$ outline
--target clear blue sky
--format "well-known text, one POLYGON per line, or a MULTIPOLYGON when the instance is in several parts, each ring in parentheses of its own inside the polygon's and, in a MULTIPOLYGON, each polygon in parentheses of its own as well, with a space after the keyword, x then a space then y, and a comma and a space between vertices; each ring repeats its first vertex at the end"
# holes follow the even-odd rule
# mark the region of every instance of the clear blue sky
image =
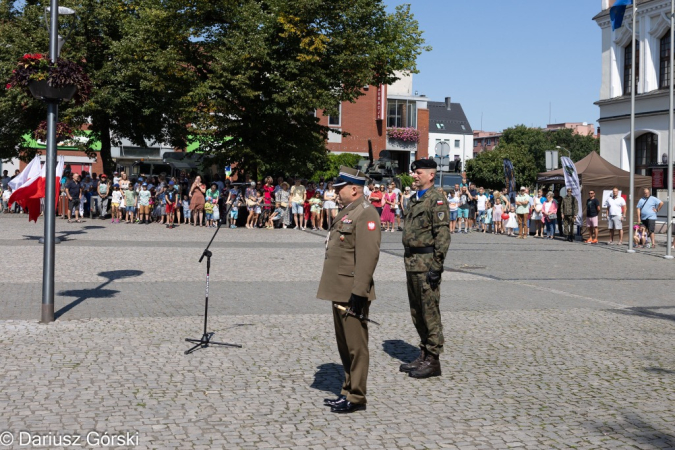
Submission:
POLYGON ((434 49, 422 55, 418 61, 419 74, 414 75, 413 89, 435 101, 442 101, 448 95, 461 104, 474 130, 480 129, 483 112, 483 130, 498 131, 521 123, 530 126, 544 126, 548 123, 550 101, 552 122, 588 122, 596 125, 600 110, 592 103, 599 98, 601 75, 601 30, 592 19, 601 9, 601 0, 570 0, 563 2, 548 0, 407 0, 384 0, 391 11, 398 4, 409 3, 427 42, 434 49))

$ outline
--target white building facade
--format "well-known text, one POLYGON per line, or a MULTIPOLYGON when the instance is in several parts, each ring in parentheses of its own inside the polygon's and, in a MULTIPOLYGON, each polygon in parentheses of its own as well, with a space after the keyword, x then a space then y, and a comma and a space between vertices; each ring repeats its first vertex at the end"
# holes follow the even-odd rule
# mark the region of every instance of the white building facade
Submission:
POLYGON ((669 115, 669 78, 672 65, 672 53, 670 47, 670 21, 667 16, 670 12, 671 5, 670 0, 650 0, 638 2, 636 18, 636 77, 635 136, 636 140, 635 167, 630 168, 630 117, 631 89, 630 82, 632 70, 631 63, 632 18, 634 11, 632 7, 627 7, 622 27, 612 31, 609 13, 609 0, 601 0, 602 12, 593 18, 602 30, 602 77, 600 98, 596 103, 600 109, 600 152, 602 157, 624 170, 633 170, 638 174, 652 176, 654 188, 659 189, 667 188, 667 158, 669 115))

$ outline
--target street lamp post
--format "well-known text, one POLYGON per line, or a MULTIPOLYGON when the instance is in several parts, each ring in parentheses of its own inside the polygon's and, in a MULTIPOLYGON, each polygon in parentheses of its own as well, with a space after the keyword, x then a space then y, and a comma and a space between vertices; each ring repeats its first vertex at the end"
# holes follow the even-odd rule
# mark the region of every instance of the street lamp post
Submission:
POLYGON ((561 146, 556 146, 556 149, 560 149, 565 150, 568 154, 568 156, 571 160, 571 152, 567 149, 561 146))
MULTIPOLYGON (((43 269, 43 280, 41 323, 49 323, 54 321, 54 283, 55 261, 55 230, 56 166, 57 153, 56 138, 56 131, 58 116, 58 100, 47 100, 47 132, 45 196, 45 211, 43 269)), ((50 0, 50 8, 45 8, 45 16, 49 14, 49 24, 48 28, 50 36, 49 47, 50 59, 54 64, 57 60, 61 47, 65 41, 58 33, 58 14, 72 15, 76 13, 71 9, 58 6, 58 0, 50 0)))

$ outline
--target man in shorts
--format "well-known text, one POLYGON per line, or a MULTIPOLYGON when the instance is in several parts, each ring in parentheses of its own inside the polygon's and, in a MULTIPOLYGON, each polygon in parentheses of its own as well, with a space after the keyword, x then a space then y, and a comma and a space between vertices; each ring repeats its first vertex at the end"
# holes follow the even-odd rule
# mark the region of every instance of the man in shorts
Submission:
POLYGON ((622 222, 625 218, 626 206, 625 200, 619 195, 619 191, 617 187, 614 186, 612 194, 605 202, 604 207, 607 208, 608 226, 610 234, 610 241, 608 242, 609 246, 614 244, 614 234, 615 230, 619 230, 619 245, 622 245, 623 237, 623 226, 622 222))
POLYGON ((600 204, 595 195, 594 189, 589 192, 589 198, 586 203, 587 225, 589 229, 589 239, 585 241, 585 243, 594 244, 598 243, 597 239, 598 233, 598 218, 600 210, 600 204))
POLYGON ((466 186, 462 186, 459 196, 458 216, 459 224, 459 232, 463 231, 462 230, 462 224, 464 224, 464 233, 470 233, 469 221, 470 207, 470 202, 473 198, 468 190, 466 186))
POLYGON ((643 223, 648 231, 651 242, 647 244, 647 248, 655 247, 655 225, 658 211, 663 207, 664 203, 650 194, 650 189, 645 188, 643 192, 643 198, 640 199, 637 205, 637 220, 643 223))

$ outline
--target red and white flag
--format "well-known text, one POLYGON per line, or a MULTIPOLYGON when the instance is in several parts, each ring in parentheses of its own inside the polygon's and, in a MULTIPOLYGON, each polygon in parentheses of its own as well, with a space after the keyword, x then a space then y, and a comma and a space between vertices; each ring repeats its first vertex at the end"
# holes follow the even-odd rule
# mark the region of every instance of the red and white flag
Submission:
MULTIPOLYGON (((40 156, 36 156, 26 167, 22 172, 9 182, 13 192, 8 202, 10 204, 17 203, 24 209, 28 210, 29 219, 36 222, 41 212, 40 199, 45 198, 46 172, 46 163, 41 168, 40 156)), ((56 171, 56 196, 55 201, 57 201, 59 192, 60 180, 62 176, 64 167, 64 157, 60 155, 56 171)))

